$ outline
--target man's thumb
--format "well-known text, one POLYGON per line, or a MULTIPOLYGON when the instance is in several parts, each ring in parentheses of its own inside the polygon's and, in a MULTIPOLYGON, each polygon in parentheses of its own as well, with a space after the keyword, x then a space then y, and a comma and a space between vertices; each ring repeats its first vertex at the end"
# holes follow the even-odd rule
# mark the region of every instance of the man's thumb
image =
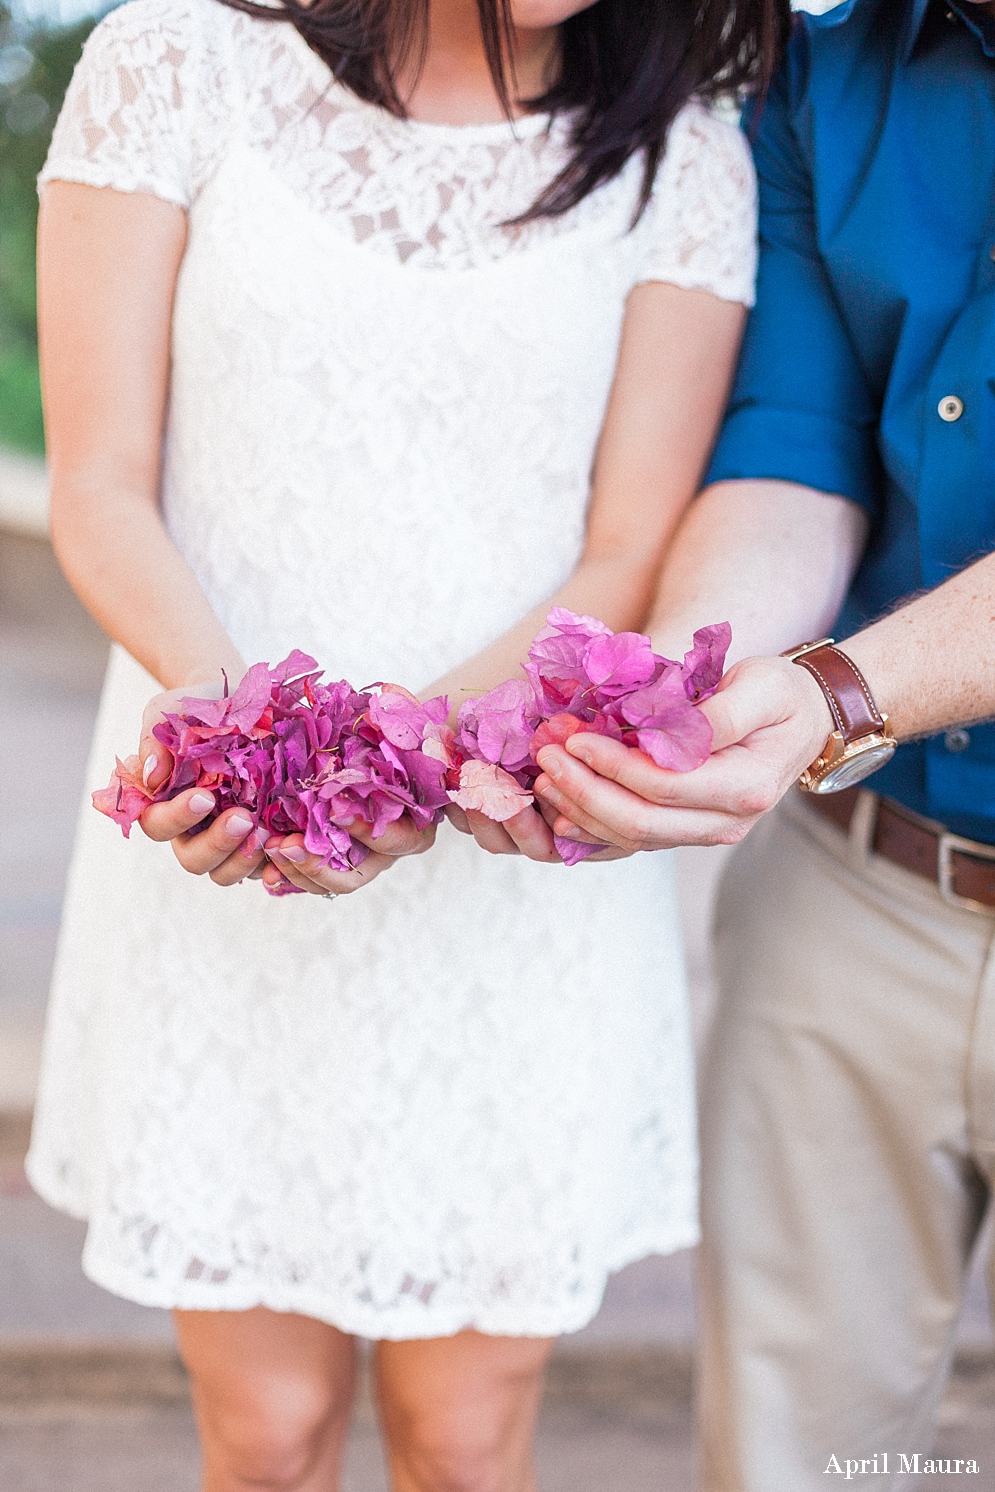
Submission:
POLYGON ((699 706, 713 728, 712 755, 744 740, 756 730, 776 723, 782 716, 781 701, 772 699, 771 683, 762 659, 746 659, 735 664, 722 679, 715 693, 699 706))

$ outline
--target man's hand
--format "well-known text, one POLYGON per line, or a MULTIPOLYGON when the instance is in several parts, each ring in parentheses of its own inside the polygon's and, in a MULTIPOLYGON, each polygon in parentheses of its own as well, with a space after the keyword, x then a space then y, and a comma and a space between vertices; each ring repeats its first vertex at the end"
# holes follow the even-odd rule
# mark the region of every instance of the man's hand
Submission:
POLYGON ((731 667, 713 697, 700 706, 713 728, 713 754, 698 770, 682 774, 658 768, 645 754, 593 733, 572 736, 564 748, 549 745, 538 754, 543 771, 534 788, 538 797, 561 814, 554 824, 555 832, 566 837, 604 840, 630 853, 682 845, 736 844, 765 812, 772 808, 823 748, 834 726, 824 695, 808 671, 782 658, 750 658, 731 667))

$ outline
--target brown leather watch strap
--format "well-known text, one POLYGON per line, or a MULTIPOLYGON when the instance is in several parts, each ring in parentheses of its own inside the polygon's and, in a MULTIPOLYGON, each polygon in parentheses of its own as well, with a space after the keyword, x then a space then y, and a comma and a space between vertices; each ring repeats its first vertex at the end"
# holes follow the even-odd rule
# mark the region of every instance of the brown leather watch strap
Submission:
POLYGON ((793 661, 805 668, 813 675, 825 694, 835 725, 847 745, 863 736, 884 731, 885 724, 862 674, 850 658, 834 645, 827 643, 794 657, 793 661))

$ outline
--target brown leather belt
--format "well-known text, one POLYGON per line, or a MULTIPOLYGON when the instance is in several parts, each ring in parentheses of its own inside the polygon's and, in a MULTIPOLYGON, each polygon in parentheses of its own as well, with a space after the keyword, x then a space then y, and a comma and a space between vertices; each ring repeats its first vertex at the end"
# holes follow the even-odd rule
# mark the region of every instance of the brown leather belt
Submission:
MULTIPOLYGON (((869 844, 873 852, 936 884, 944 900, 953 905, 986 914, 995 909, 995 846, 962 838, 884 798, 875 798, 876 810, 869 844)), ((849 830, 862 788, 850 788, 834 794, 805 795, 806 802, 845 831, 849 830)))

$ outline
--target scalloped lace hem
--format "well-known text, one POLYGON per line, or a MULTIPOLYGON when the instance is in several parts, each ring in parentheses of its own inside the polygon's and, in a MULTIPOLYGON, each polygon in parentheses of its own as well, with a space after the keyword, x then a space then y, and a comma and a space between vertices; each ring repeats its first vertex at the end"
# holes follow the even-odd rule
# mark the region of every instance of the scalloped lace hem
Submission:
POLYGON ((522 1337, 556 1337, 577 1332, 590 1323, 600 1310, 609 1277, 627 1266, 651 1255, 667 1255, 698 1244, 698 1228, 685 1226, 629 1240, 603 1269, 595 1285, 570 1303, 570 1309, 509 1307, 442 1311, 415 1301, 403 1312, 394 1307, 383 1313, 370 1310, 355 1300, 332 1300, 327 1293, 292 1285, 212 1285, 194 1281, 170 1282, 139 1279, 110 1260, 83 1252, 83 1272, 92 1282, 118 1296, 146 1307, 187 1310, 243 1311, 262 1306, 276 1312, 301 1314, 326 1323, 348 1334, 371 1340, 407 1340, 447 1337, 469 1328, 486 1335, 522 1337))

